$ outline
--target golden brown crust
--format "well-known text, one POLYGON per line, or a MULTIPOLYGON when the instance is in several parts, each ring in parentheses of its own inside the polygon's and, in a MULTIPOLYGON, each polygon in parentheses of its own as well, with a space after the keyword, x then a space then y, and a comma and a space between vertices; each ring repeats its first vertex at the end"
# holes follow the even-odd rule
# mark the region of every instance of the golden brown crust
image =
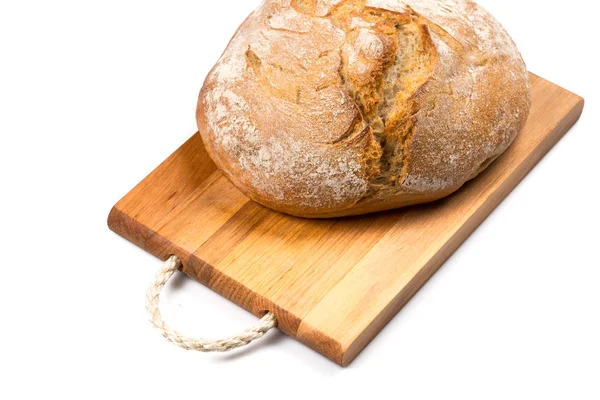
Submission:
POLYGON ((242 25, 206 81, 200 95, 197 116, 199 129, 209 154, 226 175, 249 197, 275 210, 306 217, 327 217, 360 214, 436 200, 453 192, 484 169, 508 147, 526 120, 530 104, 530 89, 526 68, 512 40, 494 18, 469 0, 266 0, 242 25))

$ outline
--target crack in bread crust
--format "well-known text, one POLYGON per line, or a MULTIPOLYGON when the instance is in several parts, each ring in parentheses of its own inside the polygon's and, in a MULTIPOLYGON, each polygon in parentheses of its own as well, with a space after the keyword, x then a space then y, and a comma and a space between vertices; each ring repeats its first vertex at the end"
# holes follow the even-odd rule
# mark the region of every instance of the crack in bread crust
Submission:
MULTIPOLYGON (((338 144, 368 129, 375 140, 370 143, 373 148, 366 151, 366 160, 370 187, 364 198, 380 191, 400 191, 398 184, 403 182, 406 177, 404 158, 406 141, 410 138, 412 131, 411 111, 413 107, 412 97, 431 75, 433 68, 430 52, 436 52, 431 46, 427 28, 419 22, 420 16, 409 8, 403 13, 367 7, 364 1, 352 2, 341 2, 326 13, 336 26, 345 31, 346 39, 340 50, 340 62, 338 70, 341 83, 351 94, 354 102, 360 113, 362 121, 357 121, 356 125, 344 135, 329 144, 338 144), (366 78, 361 76, 361 68, 369 72, 366 78), (357 65, 358 72, 349 68, 357 65)), ((317 2, 297 1, 291 4, 299 11, 313 15, 317 2)))

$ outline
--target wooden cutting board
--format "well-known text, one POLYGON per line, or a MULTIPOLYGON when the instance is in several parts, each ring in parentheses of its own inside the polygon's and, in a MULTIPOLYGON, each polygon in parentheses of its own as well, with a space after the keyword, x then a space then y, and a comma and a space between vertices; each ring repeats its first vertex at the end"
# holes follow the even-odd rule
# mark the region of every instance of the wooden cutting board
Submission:
POLYGON ((582 98, 532 74, 533 105, 528 123, 511 147, 481 175, 450 197, 431 204, 364 216, 330 220, 307 220, 276 213, 251 201, 238 191, 217 169, 205 151, 200 136, 196 134, 123 198, 111 211, 108 222, 112 230, 163 260, 173 253, 182 260, 185 273, 259 317, 269 310, 277 316, 279 329, 343 366, 348 365, 371 340, 579 118, 584 102, 582 98))

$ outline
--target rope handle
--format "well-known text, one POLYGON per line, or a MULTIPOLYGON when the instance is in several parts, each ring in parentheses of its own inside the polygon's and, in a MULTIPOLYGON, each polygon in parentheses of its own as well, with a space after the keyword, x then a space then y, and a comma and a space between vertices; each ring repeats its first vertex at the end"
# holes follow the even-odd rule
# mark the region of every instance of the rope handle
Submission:
POLYGON ((146 297, 146 308, 149 314, 150 321, 168 341, 187 350, 194 350, 202 352, 226 352, 241 347, 245 346, 262 337, 270 330, 276 326, 277 322, 275 315, 269 312, 261 318, 258 324, 238 334, 225 339, 211 340, 207 340, 199 338, 192 338, 182 334, 170 327, 163 321, 159 308, 159 298, 161 290, 172 276, 182 265, 180 259, 174 255, 171 255, 157 273, 155 279, 148 290, 146 297))

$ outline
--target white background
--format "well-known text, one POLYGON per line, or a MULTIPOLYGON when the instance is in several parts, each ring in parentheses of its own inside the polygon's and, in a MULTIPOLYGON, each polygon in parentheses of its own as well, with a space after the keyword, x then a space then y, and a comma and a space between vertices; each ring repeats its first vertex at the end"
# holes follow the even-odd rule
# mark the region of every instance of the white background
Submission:
MULTIPOLYGON (((506 27, 520 47, 530 70, 587 98, 583 118, 350 366, 345 370, 277 331, 250 348, 226 355, 188 353, 165 342, 146 322, 143 294, 160 262, 109 231, 105 220, 113 204, 195 132, 195 105, 202 81, 238 26, 259 0, 179 1, 15 1, 0 1, 0 230, 2 255, 0 301, 0 398, 144 398, 295 397, 441 399, 600 399, 600 245, 598 199, 600 124, 596 1, 480 0, 506 27)), ((169 287, 163 301, 166 317, 184 332, 212 337, 234 333, 255 322, 256 318, 185 277, 177 278, 178 288, 169 287)))

